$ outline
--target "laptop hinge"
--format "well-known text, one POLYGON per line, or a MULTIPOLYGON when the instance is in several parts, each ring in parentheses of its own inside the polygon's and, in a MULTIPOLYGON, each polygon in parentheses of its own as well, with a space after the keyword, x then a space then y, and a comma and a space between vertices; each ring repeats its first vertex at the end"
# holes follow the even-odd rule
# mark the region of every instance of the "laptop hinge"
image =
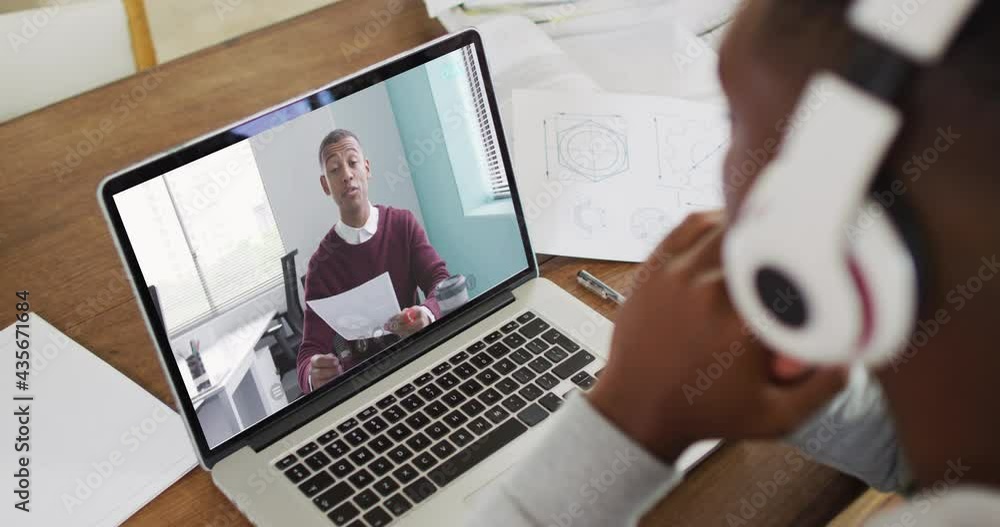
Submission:
POLYGON ((442 325, 430 334, 400 350, 389 352, 383 359, 370 361, 360 366, 357 371, 352 370, 350 375, 339 381, 337 385, 283 418, 263 428, 246 441, 255 452, 260 452, 334 407, 367 388, 465 330, 515 301, 512 290, 504 290, 475 308, 458 316, 454 320, 442 321, 442 325))

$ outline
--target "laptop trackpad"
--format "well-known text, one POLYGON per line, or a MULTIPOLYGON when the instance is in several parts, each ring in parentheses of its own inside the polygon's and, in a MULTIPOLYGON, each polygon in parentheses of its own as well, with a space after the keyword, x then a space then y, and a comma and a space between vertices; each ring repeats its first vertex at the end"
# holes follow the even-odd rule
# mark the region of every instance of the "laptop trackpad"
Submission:
POLYGON ((511 467, 508 467, 493 478, 485 483, 481 487, 466 495, 462 502, 469 504, 473 503, 480 498, 484 490, 487 490, 498 484, 499 480, 511 467))

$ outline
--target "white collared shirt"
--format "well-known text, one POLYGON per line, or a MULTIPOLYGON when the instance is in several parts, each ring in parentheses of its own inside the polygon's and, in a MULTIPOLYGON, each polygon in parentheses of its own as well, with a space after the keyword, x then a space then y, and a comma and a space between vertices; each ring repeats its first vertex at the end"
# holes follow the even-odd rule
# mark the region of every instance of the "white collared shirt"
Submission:
POLYGON ((348 225, 341 221, 335 224, 334 229, 339 236, 350 245, 358 245, 371 239, 376 233, 378 228, 379 214, 379 209, 375 207, 369 202, 369 218, 363 226, 359 227, 353 227, 348 225))

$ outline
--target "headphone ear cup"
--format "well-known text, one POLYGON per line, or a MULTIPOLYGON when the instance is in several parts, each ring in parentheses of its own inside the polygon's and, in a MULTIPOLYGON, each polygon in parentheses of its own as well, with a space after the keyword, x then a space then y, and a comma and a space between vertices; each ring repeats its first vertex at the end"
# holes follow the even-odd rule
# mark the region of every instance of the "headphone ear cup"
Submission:
POLYGON ((846 264, 845 244, 829 244, 830 234, 825 236, 801 231, 778 217, 763 215, 752 221, 737 222, 731 226, 723 245, 723 257, 729 296, 746 323, 767 346, 786 355, 810 364, 834 365, 851 362, 865 319, 859 311, 861 300, 857 294, 854 277, 846 264))
POLYGON ((875 200, 867 200, 859 209, 855 221, 846 228, 850 249, 850 265, 855 278, 865 314, 865 327, 857 351, 859 360, 871 366, 877 366, 889 362, 905 349, 918 314, 920 279, 914 256, 902 235, 891 220, 890 212, 875 200))
POLYGON ((911 251, 890 219, 889 212, 876 202, 866 200, 845 229, 844 243, 830 245, 813 236, 784 241, 773 234, 782 230, 770 217, 733 225, 725 240, 723 254, 730 297, 746 322, 766 344, 781 353, 812 364, 833 365, 861 362, 871 365, 884 364, 903 351, 916 317, 918 298, 918 274, 911 251))

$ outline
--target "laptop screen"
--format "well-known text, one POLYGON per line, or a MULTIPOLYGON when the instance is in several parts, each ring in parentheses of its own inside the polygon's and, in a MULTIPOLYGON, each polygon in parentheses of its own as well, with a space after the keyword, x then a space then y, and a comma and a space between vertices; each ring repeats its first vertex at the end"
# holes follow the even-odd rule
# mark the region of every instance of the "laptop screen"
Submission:
POLYGON ((443 53, 406 57, 412 65, 387 74, 385 68, 314 94, 236 126, 193 147, 209 153, 113 194, 112 200, 125 234, 122 243, 132 253, 155 310, 150 322, 161 325, 184 387, 177 392, 189 397, 209 450, 268 418, 291 410, 300 400, 350 376, 362 364, 416 339, 529 267, 529 254, 495 122, 495 110, 473 42, 443 53))

